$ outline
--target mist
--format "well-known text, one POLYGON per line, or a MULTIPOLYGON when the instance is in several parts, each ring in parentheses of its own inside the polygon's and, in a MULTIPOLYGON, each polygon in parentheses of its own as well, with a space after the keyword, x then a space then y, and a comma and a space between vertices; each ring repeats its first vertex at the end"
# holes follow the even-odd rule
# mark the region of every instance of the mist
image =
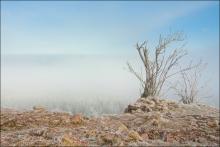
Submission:
POLYGON ((137 82, 124 67, 125 63, 124 60, 116 57, 90 56, 79 56, 57 55, 9 55, 2 58, 2 91, 1 95, 3 107, 14 107, 18 108, 29 109, 35 105, 42 105, 47 107, 52 110, 54 109, 64 111, 69 111, 73 113, 80 112, 89 114, 110 113, 120 113, 128 103, 131 102, 138 97, 138 90, 139 86, 137 82))
MULTIPOLYGON (((37 104, 45 107, 52 111, 63 111, 73 113, 83 113, 89 115, 96 115, 112 113, 122 113, 124 109, 128 104, 136 101, 140 95, 140 82, 127 70, 126 61, 130 61, 135 62, 137 58, 133 57, 110 56, 96 55, 2 55, 1 70, 1 86, 1 107, 9 107, 21 109, 30 109, 37 104)), ((217 107, 218 103, 218 97, 212 97, 212 99, 202 100, 206 103, 217 107)), ((168 97, 174 100, 179 100, 171 93, 168 97)), ((137 64, 136 63, 137 71, 141 65, 137 64)))

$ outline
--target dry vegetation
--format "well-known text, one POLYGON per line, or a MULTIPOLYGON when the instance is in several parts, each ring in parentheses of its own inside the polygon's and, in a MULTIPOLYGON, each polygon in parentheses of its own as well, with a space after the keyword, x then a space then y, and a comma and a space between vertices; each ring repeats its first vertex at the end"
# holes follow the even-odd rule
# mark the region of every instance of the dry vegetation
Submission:
POLYGON ((147 45, 147 40, 140 44, 137 43, 136 48, 138 52, 140 58, 144 66, 145 72, 144 78, 142 75, 135 71, 131 64, 127 63, 130 72, 134 74, 138 79, 141 83, 143 90, 141 97, 160 96, 163 87, 165 83, 170 78, 179 74, 181 74, 185 85, 184 89, 189 91, 182 91, 182 89, 175 89, 178 94, 181 98, 184 103, 192 103, 197 96, 197 92, 196 85, 198 76, 197 69, 195 75, 196 77, 193 82, 188 79, 188 75, 186 75, 186 72, 197 68, 202 64, 190 64, 187 66, 178 70, 174 70, 177 66, 178 68, 180 61, 188 54, 184 48, 185 45, 184 40, 184 34, 181 32, 175 32, 177 33, 172 33, 163 38, 160 34, 158 44, 154 50, 154 55, 153 59, 150 55, 150 49, 147 45), (171 46, 177 42, 180 44, 177 46, 171 46), (168 55, 166 54, 168 51, 168 55))
POLYGON ((198 94, 202 87, 200 87, 199 83, 201 82, 199 81, 201 76, 202 71, 205 69, 206 64, 204 64, 201 62, 199 62, 196 66, 196 67, 188 71, 182 71, 180 77, 175 86, 171 87, 173 88, 176 94, 176 95, 180 97, 180 101, 184 103, 185 104, 189 104, 193 103, 198 102, 198 94))

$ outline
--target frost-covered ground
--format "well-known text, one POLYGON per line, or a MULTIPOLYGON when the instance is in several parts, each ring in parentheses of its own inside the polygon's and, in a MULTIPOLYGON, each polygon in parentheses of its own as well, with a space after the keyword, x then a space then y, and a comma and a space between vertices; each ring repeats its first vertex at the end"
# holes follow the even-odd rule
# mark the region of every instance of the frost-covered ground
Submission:
POLYGON ((129 105, 125 111, 126 113, 111 115, 105 115, 97 117, 86 117, 81 114, 70 115, 69 113, 61 112, 51 112, 42 107, 35 107, 29 111, 21 111, 10 109, 1 109, 1 146, 10 146, 14 145, 21 146, 46 145, 71 146, 102 145, 127 146, 146 146, 150 145, 157 146, 161 145, 174 146, 186 145, 205 146, 219 146, 219 109, 203 105, 188 105, 178 104, 172 101, 150 99, 142 99, 144 98, 138 100, 135 104, 129 105))

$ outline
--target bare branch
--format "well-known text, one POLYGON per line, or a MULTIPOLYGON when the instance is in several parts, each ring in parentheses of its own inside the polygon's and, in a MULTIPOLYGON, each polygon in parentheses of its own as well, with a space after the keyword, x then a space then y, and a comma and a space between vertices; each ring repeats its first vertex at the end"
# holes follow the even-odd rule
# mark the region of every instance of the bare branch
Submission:
POLYGON ((130 72, 134 74, 139 80, 141 82, 141 86, 144 88, 145 81, 144 81, 140 75, 136 72, 135 71, 129 63, 127 61, 127 65, 128 67, 130 72))
POLYGON ((193 66, 192 65, 192 61, 190 64, 190 70, 179 70, 179 71, 181 74, 182 79, 181 79, 183 84, 185 84, 181 86, 179 83, 179 87, 175 86, 177 87, 173 88, 178 96, 180 97, 180 101, 184 103, 184 104, 188 104, 193 103, 198 99, 198 92, 199 94, 198 84, 199 80, 198 80, 200 72, 201 72, 200 68, 204 66, 203 65, 201 61, 199 63, 193 66))
POLYGON ((187 67, 180 70, 167 76, 167 78, 169 78, 177 74, 190 70, 198 67, 201 66, 202 62, 201 64, 201 60, 199 63, 195 65, 191 65, 191 64, 187 67))
MULTIPOLYGON (((140 80, 143 85, 144 89, 142 96, 142 97, 146 97, 151 96, 160 95, 160 94, 165 82, 171 77, 188 70, 190 70, 197 66, 195 65, 191 65, 183 69, 176 71, 172 71, 174 72, 170 74, 170 73, 174 67, 177 67, 180 61, 183 57, 187 55, 187 54, 184 49, 183 49, 185 45, 184 43, 174 49, 171 49, 171 45, 176 42, 182 42, 184 41, 184 37, 182 32, 175 32, 177 33, 172 33, 163 38, 160 34, 158 44, 155 48, 154 55, 155 53, 154 58, 150 58, 149 52, 150 50, 147 46, 147 41, 142 42, 144 43, 138 44, 137 42, 136 48, 143 64, 145 69, 145 78, 141 78, 139 74, 133 70, 133 69, 129 63, 128 67, 131 72, 140 80), (167 57, 165 53, 169 49, 171 50, 170 55, 169 53, 167 57)), ((185 75, 184 78, 186 78, 185 75)))

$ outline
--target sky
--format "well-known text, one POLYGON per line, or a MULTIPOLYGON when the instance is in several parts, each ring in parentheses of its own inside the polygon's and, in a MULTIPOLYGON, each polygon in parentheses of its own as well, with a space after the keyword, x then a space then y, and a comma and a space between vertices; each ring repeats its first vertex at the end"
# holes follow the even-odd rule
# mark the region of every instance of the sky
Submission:
POLYGON ((74 95, 73 86, 75 90, 80 89, 79 96, 90 91, 88 90, 97 91, 97 95, 100 95, 100 91, 110 92, 115 98, 115 94, 119 94, 118 97, 125 97, 125 93, 132 97, 137 97, 137 93, 139 84, 137 80, 130 77, 130 73, 121 70, 126 66, 126 61, 130 60, 134 61, 132 57, 139 58, 134 44, 145 40, 149 41, 151 51, 156 44, 160 34, 165 35, 170 32, 183 31, 186 36, 186 48, 189 54, 185 61, 193 60, 197 61, 201 59, 208 64, 205 77, 202 81, 211 79, 211 92, 214 96, 213 104, 219 97, 219 1, 158 1, 154 2, 150 1, 90 1, 30 1, 1 1, 1 56, 7 58, 2 58, 1 64, 3 68, 3 92, 10 97, 21 97, 33 95, 38 98, 50 95, 48 91, 52 90, 52 94, 62 91, 61 95, 67 91, 74 95), (75 55, 74 59, 69 60, 69 57, 63 60, 59 55, 75 55), (89 57, 81 60, 81 55, 85 55, 89 57), (45 96, 38 95, 46 91, 45 96), (57 55, 52 58, 46 55, 57 55), (56 90, 56 85, 60 85, 56 90))
POLYGON ((22 1, 18 2, 14 1, 3 1, 1 7, 1 36, 2 42, 1 44, 2 54, 101 54, 126 55, 133 54, 134 46, 137 41, 149 40, 153 42, 158 39, 159 34, 167 33, 170 29, 174 31, 184 31, 188 38, 187 38, 189 49, 193 52, 200 50, 205 54, 207 53, 211 56, 217 56, 219 41, 219 26, 219 6, 217 1, 208 2, 204 1, 175 2, 175 1, 156 2, 144 1, 124 1, 119 2, 113 1, 102 2, 94 1, 90 2, 48 1, 22 1))

